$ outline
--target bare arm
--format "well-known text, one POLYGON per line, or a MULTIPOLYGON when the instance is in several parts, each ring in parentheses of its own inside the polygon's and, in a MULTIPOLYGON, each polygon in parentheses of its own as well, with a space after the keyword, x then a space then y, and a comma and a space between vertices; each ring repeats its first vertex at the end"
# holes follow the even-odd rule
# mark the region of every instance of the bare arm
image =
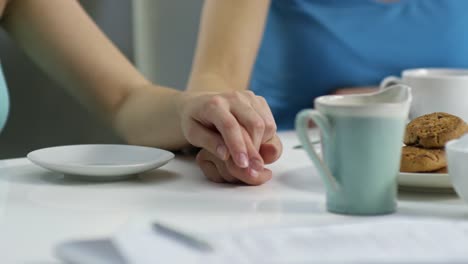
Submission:
POLYGON ((131 143, 149 145, 173 149, 180 148, 188 143, 182 133, 175 99, 181 93, 176 90, 154 86, 146 80, 113 44, 109 41, 88 16, 76 0, 10 0, 4 12, 2 19, 2 24, 9 34, 42 69, 66 88, 73 94, 89 109, 97 113, 104 119, 113 125, 122 136, 131 143))
POLYGON ((3 25, 10 35, 41 68, 80 99, 82 103, 106 117, 112 114, 129 93, 132 88, 149 84, 145 79, 103 34, 82 9, 77 0, 10 0, 2 19, 3 25))
POLYGON ((217 0, 206 0, 201 23, 198 44, 188 88, 191 90, 210 90, 214 91, 231 90, 243 90, 247 89, 248 84, 254 61, 256 57, 260 41, 261 40, 270 3, 270 0, 225 0, 221 1, 217 0))

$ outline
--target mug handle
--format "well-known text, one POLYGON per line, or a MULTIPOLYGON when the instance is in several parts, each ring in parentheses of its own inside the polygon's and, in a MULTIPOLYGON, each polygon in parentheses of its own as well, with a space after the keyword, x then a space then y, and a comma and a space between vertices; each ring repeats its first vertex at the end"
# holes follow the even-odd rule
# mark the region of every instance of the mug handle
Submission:
POLYGON ((298 138, 301 143, 312 161, 317 169, 319 174, 324 182, 327 190, 335 192, 339 190, 339 184, 336 179, 332 174, 329 168, 318 155, 315 150, 313 145, 310 140, 308 133, 309 127, 308 128, 309 121, 313 121, 317 126, 321 132, 321 137, 329 139, 331 132, 331 126, 326 116, 325 116, 316 110, 306 109, 298 113, 295 123, 295 127, 298 138))
POLYGON ((402 80, 398 77, 394 76, 389 76, 385 78, 381 81, 381 82, 379 86, 380 91, 381 90, 393 85, 402 84, 403 84, 402 80))

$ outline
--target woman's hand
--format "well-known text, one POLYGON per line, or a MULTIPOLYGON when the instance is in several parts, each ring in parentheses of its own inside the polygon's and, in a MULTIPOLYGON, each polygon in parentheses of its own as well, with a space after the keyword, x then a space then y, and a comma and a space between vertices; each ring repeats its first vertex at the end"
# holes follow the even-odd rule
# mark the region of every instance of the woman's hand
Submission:
POLYGON ((263 161, 259 153, 260 144, 272 138, 276 130, 276 126, 269 108, 263 98, 257 97, 251 92, 247 91, 253 66, 261 40, 271 0, 207 0, 204 5, 200 24, 198 40, 190 77, 187 87, 188 91, 187 98, 197 96, 192 92, 223 92, 215 96, 203 94, 191 104, 183 104, 183 110, 181 116, 185 117, 181 124, 185 136, 191 144, 204 148, 201 153, 210 154, 223 162, 228 160, 241 169, 249 168, 246 173, 253 177, 263 172, 263 161), (242 136, 241 127, 246 129, 251 143, 242 136))
MULTIPOLYGON (((197 155, 197 162, 207 178, 213 182, 224 183, 243 183, 251 185, 259 185, 264 183, 271 179, 272 175, 272 171, 266 168, 258 172, 255 178, 251 176, 246 169, 240 168, 234 164, 231 158, 226 161, 220 159, 203 148, 197 155)), ((265 164, 270 164, 277 160, 280 156, 282 152, 282 145, 280 140, 276 134, 271 139, 260 145, 260 152, 265 164)))
POLYGON ((203 148, 204 156, 216 157, 220 161, 225 161, 245 172, 254 177, 263 171, 264 162, 259 152, 261 143, 272 138, 276 133, 276 125, 270 109, 263 97, 256 96, 252 91, 231 91, 227 92, 185 92, 179 103, 179 108, 182 130, 185 137, 192 145, 203 148), (247 132, 243 134, 244 127, 247 132))
POLYGON ((204 149, 224 162, 230 159, 238 167, 246 170, 250 176, 255 177, 264 169, 264 162, 259 152, 261 143, 273 137, 276 132, 276 124, 269 107, 264 98, 255 95, 249 91, 203 92, 187 91, 183 92, 163 87, 144 86, 135 88, 120 106, 114 120, 114 125, 119 132, 130 144, 152 146, 168 149, 180 149, 190 144, 204 149))

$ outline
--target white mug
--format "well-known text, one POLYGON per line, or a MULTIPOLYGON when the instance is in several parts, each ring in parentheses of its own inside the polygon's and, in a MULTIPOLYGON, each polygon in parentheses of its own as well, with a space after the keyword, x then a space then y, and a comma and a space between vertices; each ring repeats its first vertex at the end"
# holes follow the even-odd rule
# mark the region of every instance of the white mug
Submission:
POLYGON ((410 119, 418 117, 422 115, 437 112, 444 112, 458 116, 467 121, 468 121, 468 69, 432 68, 422 68, 418 69, 410 69, 402 71, 401 78, 392 76, 386 78, 380 83, 380 88, 384 88, 394 84, 404 84, 412 87, 413 100, 410 112, 410 119))

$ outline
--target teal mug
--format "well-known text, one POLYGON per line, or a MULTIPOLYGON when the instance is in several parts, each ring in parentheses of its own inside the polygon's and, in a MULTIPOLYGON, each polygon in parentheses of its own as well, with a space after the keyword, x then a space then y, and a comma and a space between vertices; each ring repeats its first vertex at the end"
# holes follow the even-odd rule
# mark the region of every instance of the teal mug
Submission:
POLYGON ((0 68, 0 132, 1 132, 7 120, 9 109, 9 99, 7 86, 2 72, 1 67, 0 68))
POLYGON ((315 101, 315 109, 302 110, 296 117, 296 132, 304 148, 314 164, 326 187, 326 202, 328 211, 341 214, 372 215, 392 213, 396 208, 397 185, 396 181, 399 170, 401 150, 405 126, 412 98, 410 87, 403 85, 395 85, 374 93, 357 95, 334 95, 318 97, 315 101), (321 131, 322 159, 316 152, 308 136, 308 127, 309 121, 313 121, 321 131))

